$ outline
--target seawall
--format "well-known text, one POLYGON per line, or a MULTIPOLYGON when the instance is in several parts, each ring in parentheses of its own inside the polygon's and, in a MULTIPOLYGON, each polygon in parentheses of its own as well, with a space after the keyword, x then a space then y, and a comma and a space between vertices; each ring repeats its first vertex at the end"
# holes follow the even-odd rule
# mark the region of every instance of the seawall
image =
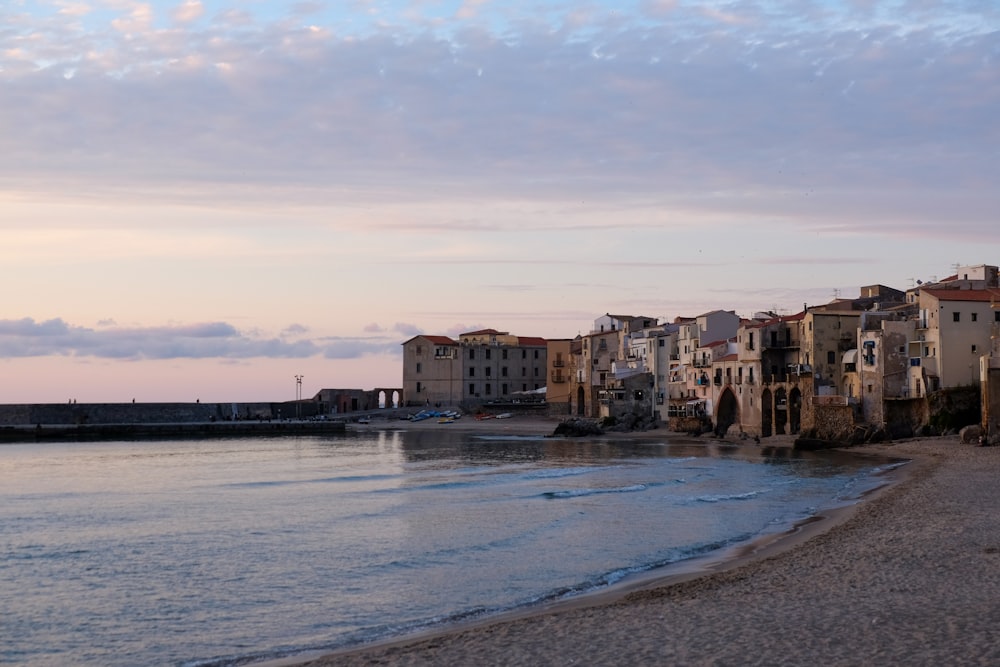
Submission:
POLYGON ((71 440, 269 436, 320 434, 344 432, 347 428, 341 420, 295 420, 296 405, 292 403, 199 403, 181 403, 25 404, 0 405, 0 442, 71 440))

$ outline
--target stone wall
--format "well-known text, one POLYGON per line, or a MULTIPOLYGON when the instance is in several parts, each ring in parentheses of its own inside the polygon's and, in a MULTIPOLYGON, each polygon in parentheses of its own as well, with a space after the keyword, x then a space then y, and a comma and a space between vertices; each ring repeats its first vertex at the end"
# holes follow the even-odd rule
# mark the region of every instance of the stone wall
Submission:
POLYGON ((884 426, 890 437, 895 438, 909 437, 918 432, 929 423, 928 401, 924 398, 916 398, 903 400, 890 400, 885 402, 885 421, 884 426))
POLYGON ((812 416, 813 425, 811 430, 818 439, 833 441, 840 441, 849 439, 854 433, 854 409, 848 404, 819 404, 813 405, 812 416))
MULTIPOLYGON (((234 409, 237 420, 276 419, 283 404, 259 403, 108 403, 87 404, 67 403, 63 404, 22 404, 0 405, 0 425, 14 426, 23 425, 133 424, 152 423, 185 423, 219 421, 230 421, 234 419, 234 409)), ((290 411, 282 417, 295 416, 290 411)))
POLYGON ((982 423, 984 444, 993 445, 1000 445, 1000 367, 993 367, 994 363, 1000 364, 1000 359, 988 358, 983 369, 984 378, 982 392, 982 408, 983 416, 982 423))

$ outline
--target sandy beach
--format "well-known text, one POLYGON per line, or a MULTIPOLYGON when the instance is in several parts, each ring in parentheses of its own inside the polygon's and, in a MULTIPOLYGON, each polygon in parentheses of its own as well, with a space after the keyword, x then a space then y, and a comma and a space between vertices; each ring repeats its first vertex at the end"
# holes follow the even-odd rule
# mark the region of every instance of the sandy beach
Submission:
MULTIPOLYGON (((1000 657, 1000 448, 975 448, 949 436, 859 447, 855 451, 912 459, 900 481, 850 509, 815 522, 775 543, 695 574, 678 575, 527 614, 317 657, 281 662, 302 667, 380 665, 999 665, 1000 657)), ((558 420, 515 418, 490 423, 464 419, 454 424, 402 424, 407 428, 459 428, 490 433, 550 434, 558 420)), ((669 438, 665 430, 635 434, 610 434, 616 438, 669 438)))

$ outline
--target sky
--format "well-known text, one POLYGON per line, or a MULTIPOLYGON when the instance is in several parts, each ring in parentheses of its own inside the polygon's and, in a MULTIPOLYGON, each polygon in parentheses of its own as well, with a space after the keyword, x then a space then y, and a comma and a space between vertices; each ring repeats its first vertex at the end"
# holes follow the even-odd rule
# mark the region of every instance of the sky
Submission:
POLYGON ((416 334, 453 335, 488 327, 528 337, 573 338, 606 312, 672 319, 724 308, 745 316, 764 310, 790 314, 879 283, 900 289, 952 273, 956 265, 1000 264, 1000 121, 1000 4, 984 0, 734 0, 724 1, 318 0, 3 0, 0 11, 0 402, 278 401, 303 396, 328 388, 399 387, 402 383, 402 343, 416 334))

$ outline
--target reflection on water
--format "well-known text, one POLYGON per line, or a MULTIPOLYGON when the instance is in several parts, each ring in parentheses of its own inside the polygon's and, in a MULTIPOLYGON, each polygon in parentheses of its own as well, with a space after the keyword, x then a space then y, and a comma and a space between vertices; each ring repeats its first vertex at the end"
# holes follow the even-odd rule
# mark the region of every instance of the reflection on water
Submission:
POLYGON ((489 613, 602 587, 626 577, 778 530, 815 512, 818 507, 854 496, 871 484, 870 473, 887 462, 820 452, 802 452, 701 442, 574 440, 384 430, 324 437, 163 442, 12 445, 0 448, 0 596, 6 603, 0 622, 0 663, 34 665, 208 664, 344 645, 461 617, 489 613))

